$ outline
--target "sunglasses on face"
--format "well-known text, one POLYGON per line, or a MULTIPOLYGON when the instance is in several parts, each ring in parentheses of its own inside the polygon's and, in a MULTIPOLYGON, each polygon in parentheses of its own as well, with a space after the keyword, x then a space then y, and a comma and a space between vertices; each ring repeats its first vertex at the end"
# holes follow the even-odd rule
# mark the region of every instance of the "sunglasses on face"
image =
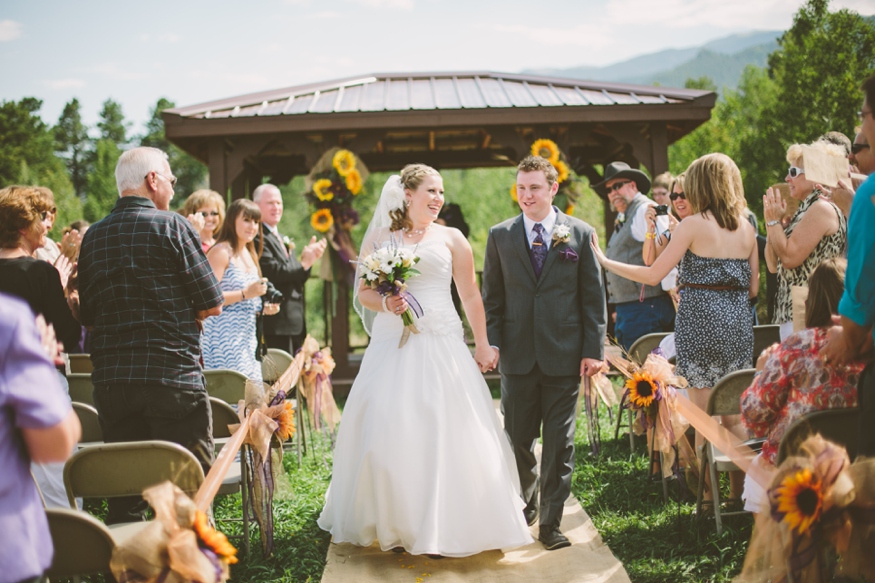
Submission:
POLYGON ((616 183, 611 186, 607 187, 607 192, 610 193, 617 191, 622 188, 626 185, 631 183, 631 181, 623 181, 625 182, 620 182, 616 183))
POLYGON ((43 221, 47 219, 48 215, 54 215, 57 213, 57 209, 58 208, 54 207, 53 208, 46 211, 42 211, 40 214, 41 218, 43 221))
POLYGON ((216 211, 200 211, 196 214, 199 214, 204 217, 210 216, 214 217, 218 217, 220 212, 216 211))
POLYGON ((804 169, 798 167, 792 166, 788 169, 788 174, 791 178, 795 178, 799 176, 800 174, 804 174, 804 169))
POLYGON ((870 148, 869 144, 856 144, 856 143, 852 145, 852 154, 856 155, 857 154, 861 152, 862 150, 870 148))
POLYGON ((672 192, 669 196, 670 200, 673 202, 677 200, 677 199, 686 200, 685 193, 681 192, 677 193, 678 192, 672 192))

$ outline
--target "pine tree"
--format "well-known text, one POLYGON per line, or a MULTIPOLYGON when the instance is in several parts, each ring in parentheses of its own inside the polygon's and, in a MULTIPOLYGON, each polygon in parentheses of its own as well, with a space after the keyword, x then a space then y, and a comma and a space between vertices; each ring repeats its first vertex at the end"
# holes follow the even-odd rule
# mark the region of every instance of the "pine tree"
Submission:
POLYGON ((91 142, 88 135, 88 128, 81 120, 81 106, 79 100, 75 98, 66 104, 57 124, 54 128, 55 149, 64 159, 75 194, 82 199, 85 195, 85 188, 88 177, 88 164, 91 142))

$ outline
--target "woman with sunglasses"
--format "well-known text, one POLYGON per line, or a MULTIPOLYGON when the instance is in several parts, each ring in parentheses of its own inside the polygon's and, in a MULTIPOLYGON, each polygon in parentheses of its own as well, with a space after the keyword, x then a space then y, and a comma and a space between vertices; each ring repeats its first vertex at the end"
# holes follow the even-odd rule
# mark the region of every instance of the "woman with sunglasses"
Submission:
MULTIPOLYGON (((832 202, 823 186, 806 178, 802 145, 794 144, 787 150, 787 160, 791 165, 785 180, 789 185, 790 196, 801 203, 785 228, 781 222, 786 210, 786 204, 777 188, 769 188, 763 198, 764 215, 767 237, 765 257, 769 272, 777 274, 778 286, 773 323, 781 325, 781 340, 793 333, 793 318, 791 292, 793 286, 807 287, 809 279, 815 267, 825 260, 841 256, 844 252, 847 241, 847 221, 840 209, 832 202)), ((809 146, 831 156, 844 157, 844 152, 837 146, 818 141, 809 146)))
POLYGON ((216 242, 215 237, 218 234, 224 220, 225 212, 225 201, 218 192, 207 189, 200 189, 189 195, 179 213, 189 218, 199 231, 203 250, 207 252, 216 242))
POLYGON ((681 220, 693 214, 684 192, 684 172, 675 177, 672 181, 668 198, 671 204, 672 210, 667 216, 668 220, 668 228, 660 231, 657 225, 656 207, 652 206, 645 211, 645 219, 647 223, 647 234, 642 249, 642 255, 645 265, 650 266, 666 247, 673 231, 681 220))

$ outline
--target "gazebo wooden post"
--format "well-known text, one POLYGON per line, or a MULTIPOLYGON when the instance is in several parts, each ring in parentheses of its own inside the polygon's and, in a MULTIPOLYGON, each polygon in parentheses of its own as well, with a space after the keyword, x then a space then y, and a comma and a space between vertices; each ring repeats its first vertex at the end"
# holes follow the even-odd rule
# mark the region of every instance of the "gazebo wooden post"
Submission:
POLYGON ((209 147, 209 184, 211 189, 219 193, 227 199, 228 193, 228 187, 225 168, 225 161, 224 140, 220 138, 210 140, 209 147))

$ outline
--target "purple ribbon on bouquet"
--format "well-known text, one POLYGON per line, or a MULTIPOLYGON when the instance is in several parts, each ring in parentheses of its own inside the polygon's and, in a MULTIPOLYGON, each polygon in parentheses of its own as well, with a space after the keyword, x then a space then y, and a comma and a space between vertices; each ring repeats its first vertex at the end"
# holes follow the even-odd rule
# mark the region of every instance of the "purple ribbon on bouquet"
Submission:
POLYGON ((417 317, 422 317, 424 312, 418 301, 413 295, 406 291, 401 291, 399 287, 392 282, 385 281, 379 284, 376 289, 382 296, 393 295, 400 295, 408 304, 410 308, 417 317))

